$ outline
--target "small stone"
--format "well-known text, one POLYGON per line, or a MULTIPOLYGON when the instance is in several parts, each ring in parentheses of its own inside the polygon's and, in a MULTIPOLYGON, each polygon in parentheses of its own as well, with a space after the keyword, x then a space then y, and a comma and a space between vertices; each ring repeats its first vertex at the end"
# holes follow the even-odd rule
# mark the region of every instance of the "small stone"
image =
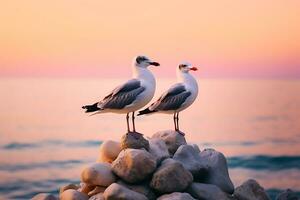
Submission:
POLYGON ((190 145, 194 148, 197 153, 200 153, 201 152, 199 146, 196 144, 192 144, 194 143, 190 144, 188 145, 190 145))
POLYGON ((105 199, 106 200, 147 200, 147 197, 137 192, 131 190, 119 184, 115 183, 113 183, 106 189, 103 195, 105 199))
POLYGON ((288 189, 279 194, 276 198, 276 200, 300 200, 300 199, 296 193, 290 189, 288 189))
POLYGON ((199 155, 198 151, 191 145, 181 145, 177 150, 173 157, 173 159, 178 161, 188 170, 192 173, 195 179, 202 179, 206 177, 208 172, 209 167, 202 162, 199 155))
POLYGON ((112 164, 112 169, 115 174, 124 180, 129 183, 136 183, 144 180, 150 176, 152 174, 156 167, 156 161, 150 153, 143 149, 126 149, 121 152, 117 158, 112 164))
POLYGON ((108 141, 103 142, 100 147, 99 154, 99 158, 98 156, 97 162, 104 162, 111 163, 116 159, 118 155, 121 151, 121 144, 118 142, 110 140, 106 140, 108 141))
POLYGON ((60 187, 59 192, 60 194, 66 190, 71 189, 75 189, 76 190, 80 188, 80 186, 79 185, 71 184, 67 184, 67 185, 60 187))
POLYGON ((124 149, 129 149, 127 148, 136 149, 143 149, 143 148, 147 150, 148 152, 149 148, 149 141, 145 139, 141 133, 135 132, 129 132, 122 136, 121 141, 121 148, 124 149))
POLYGON ((106 187, 98 186, 97 186, 93 189, 95 190, 93 190, 88 193, 88 197, 89 195, 90 197, 100 193, 103 193, 105 191, 106 187))
POLYGON ((94 190, 96 186, 95 185, 91 185, 81 182, 80 185, 80 187, 76 190, 82 193, 88 194, 90 192, 94 190))
POLYGON ((198 199, 209 200, 233 200, 234 198, 230 195, 224 192, 218 187, 215 185, 209 184, 197 183, 193 182, 187 190, 187 192, 191 194, 194 198, 198 199))
POLYGON ((149 140, 150 147, 149 152, 156 160, 158 164, 163 160, 170 157, 170 155, 167 147, 165 143, 162 139, 156 138, 154 138, 149 140))
POLYGON ((47 193, 41 193, 36 195, 30 200, 57 200, 59 199, 54 196, 54 195, 47 193))
POLYGON ((111 166, 109 163, 95 163, 88 166, 82 171, 81 176, 81 180, 88 185, 99 186, 108 186, 117 180, 114 174, 112 173, 111 166))
POLYGON ((179 162, 169 158, 169 159, 164 160, 161 165, 156 171, 153 175, 150 185, 153 189, 162 194, 176 192, 180 192, 186 189, 193 180, 193 177, 191 173, 183 167, 183 165, 179 162))
POLYGON ((121 180, 120 179, 117 183, 133 191, 140 193, 144 195, 149 199, 147 200, 156 200, 156 196, 152 190, 149 185, 149 183, 145 182, 138 184, 130 184, 125 182, 121 180))
POLYGON ((212 149, 205 149, 204 151, 200 152, 200 159, 202 163, 204 166, 208 166, 208 175, 201 182, 209 184, 212 184, 217 186, 225 192, 231 194, 234 192, 234 186, 229 176, 227 162, 225 156, 221 153, 212 149))
POLYGON ((184 136, 181 134, 173 130, 167 130, 165 131, 161 131, 156 133, 151 137, 154 138, 159 138, 163 140, 166 144, 168 148, 170 154, 172 155, 175 153, 179 146, 186 144, 187 144, 184 136))
POLYGON ((270 198, 267 194, 263 187, 260 186, 255 180, 251 179, 249 179, 240 186, 235 189, 234 196, 239 200, 270 200, 270 198))
POLYGON ((69 190, 65 190, 61 195, 60 193, 60 200, 88 200, 89 198, 89 196, 76 190, 72 189, 67 189, 69 190))
POLYGON ((186 193, 173 192, 175 193, 167 194, 163 195, 158 198, 157 200, 197 200, 193 198, 190 194, 186 193))
POLYGON ((89 200, 105 200, 103 193, 100 193, 96 194, 90 197, 89 200))

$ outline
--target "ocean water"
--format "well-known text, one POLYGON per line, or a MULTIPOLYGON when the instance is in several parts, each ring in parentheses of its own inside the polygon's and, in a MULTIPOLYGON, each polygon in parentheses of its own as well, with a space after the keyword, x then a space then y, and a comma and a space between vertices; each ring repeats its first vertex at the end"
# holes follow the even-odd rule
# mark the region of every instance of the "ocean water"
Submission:
MULTIPOLYGON (((107 139, 119 140, 126 130, 125 115, 107 114, 92 116, 88 116, 81 110, 81 106, 99 100, 116 85, 125 81, 120 79, 0 79, 0 88, 0 199, 28 199, 40 192, 49 192, 57 194, 60 186, 70 183, 79 183, 81 169, 86 165, 96 160, 100 143, 107 139)), ((180 115, 180 122, 181 128, 186 134, 186 139, 199 145, 200 149, 213 148, 224 153, 228 160, 229 172, 235 186, 250 178, 256 179, 268 192, 273 199, 281 191, 288 188, 300 192, 300 81, 292 80, 227 80, 199 79, 199 97, 194 104, 180 115)), ((138 117, 136 122, 138 131, 149 137, 157 131, 173 128, 172 116, 161 114, 138 117)), ((159 94, 175 81, 170 79, 162 79, 157 82, 157 93, 159 94)))

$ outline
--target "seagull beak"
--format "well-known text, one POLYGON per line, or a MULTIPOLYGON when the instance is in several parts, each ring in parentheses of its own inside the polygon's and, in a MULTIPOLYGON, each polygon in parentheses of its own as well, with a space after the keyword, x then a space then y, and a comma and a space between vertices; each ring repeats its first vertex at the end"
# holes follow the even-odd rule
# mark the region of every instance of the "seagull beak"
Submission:
POLYGON ((190 70, 195 71, 197 71, 199 69, 195 67, 191 67, 190 70))
POLYGON ((156 66, 160 66, 161 65, 157 62, 149 62, 150 65, 156 66))

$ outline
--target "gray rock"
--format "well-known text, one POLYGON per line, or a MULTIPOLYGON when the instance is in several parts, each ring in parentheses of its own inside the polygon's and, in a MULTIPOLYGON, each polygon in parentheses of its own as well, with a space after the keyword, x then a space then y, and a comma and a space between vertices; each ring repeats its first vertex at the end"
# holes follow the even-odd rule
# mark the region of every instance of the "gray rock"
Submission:
POLYGON ((150 139, 149 141, 150 147, 149 152, 156 160, 158 165, 162 160, 163 160, 170 157, 170 155, 167 147, 165 143, 162 139, 156 138, 152 138, 154 139, 150 139))
POLYGON ((54 196, 54 195, 47 193, 41 193, 36 195, 30 200, 57 200, 59 199, 54 196))
POLYGON ((259 185, 255 180, 251 179, 249 179, 240 186, 235 189, 234 196, 239 200, 270 200, 270 198, 265 191, 264 188, 259 185))
POLYGON ((290 189, 288 189, 279 194, 276 198, 276 200, 298 200, 300 199, 296 193, 290 189))
POLYGON ((197 153, 200 153, 201 152, 199 146, 196 144, 191 143, 190 145, 195 149, 197 153))
POLYGON ((193 198, 190 194, 186 193, 173 192, 175 193, 167 194, 163 195, 158 198, 157 200, 197 200, 193 198))
POLYGON ((120 179, 117 183, 133 191, 140 193, 144 195, 150 200, 156 200, 156 196, 152 190, 149 185, 149 183, 145 182, 137 184, 129 184, 121 180, 120 179))
POLYGON ((88 200, 89 198, 89 196, 76 190, 72 189, 67 189, 69 190, 65 190, 61 195, 60 193, 60 198, 58 199, 63 200, 88 200))
POLYGON ((141 149, 143 148, 147 150, 148 152, 149 148, 149 141, 145 139, 141 133, 135 132, 129 132, 122 136, 121 141, 121 148, 124 149, 130 148, 133 149, 141 149))
POLYGON ((203 163, 200 158, 199 153, 192 145, 181 145, 177 150, 173 157, 173 159, 178 161, 188 170, 193 174, 194 178, 194 179, 203 178, 201 179, 205 178, 206 175, 207 177, 208 169, 208 165, 203 163))
POLYGON ((119 184, 115 183, 113 183, 106 189, 103 195, 105 199, 106 200, 147 200, 147 197, 137 192, 131 190, 119 184))
POLYGON ((179 162, 169 158, 169 159, 164 160, 161 165, 153 175, 150 185, 153 189, 162 194, 176 192, 180 192, 184 190, 192 183, 193 179, 193 177, 191 173, 183 167, 183 165, 179 162))
POLYGON ((90 197, 89 200, 105 200, 103 193, 100 193, 96 194, 90 197))
POLYGON ((124 180, 129 183, 136 183, 142 181, 147 178, 152 174, 156 167, 156 161, 150 153, 143 149, 126 149, 121 152, 117 158, 112 164, 112 168, 114 173, 118 176, 124 180))
POLYGON ((233 200, 234 198, 228 194, 227 194, 220 189, 220 188, 215 185, 209 184, 197 183, 193 182, 187 190, 187 192, 191 194, 194 198, 204 200, 233 200))
POLYGON ((97 186, 108 186, 117 180, 116 179, 115 175, 112 172, 111 168, 111 164, 107 163, 94 163, 90 165, 86 167, 85 167, 81 174, 81 178, 82 182, 83 182, 90 186, 90 185, 97 186))
POLYGON ((179 146, 186 144, 187 144, 184 136, 177 132, 173 130, 168 130, 164 131, 161 131, 156 133, 151 137, 154 138, 159 138, 163 140, 166 144, 168 148, 170 154, 172 155, 175 153, 179 146))
POLYGON ((234 186, 229 176, 227 162, 225 156, 221 153, 212 149, 205 149, 204 151, 200 152, 200 159, 202 163, 206 166, 208 166, 208 176, 202 181, 201 182, 209 184, 213 184, 217 186, 225 192, 231 194, 234 192, 234 186))

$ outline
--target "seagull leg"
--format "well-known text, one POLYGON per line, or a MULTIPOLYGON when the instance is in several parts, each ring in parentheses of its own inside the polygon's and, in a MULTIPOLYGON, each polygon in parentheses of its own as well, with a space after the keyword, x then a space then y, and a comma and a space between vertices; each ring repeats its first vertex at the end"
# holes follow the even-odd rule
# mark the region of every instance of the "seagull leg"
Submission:
POLYGON ((175 131, 177 131, 176 118, 176 112, 174 112, 173 120, 174 122, 175 131))
POLYGON ((133 132, 136 132, 135 127, 135 120, 134 122, 135 118, 135 112, 132 112, 132 122, 133 128, 133 132))
POLYGON ((177 122, 177 131, 179 131, 180 133, 179 126, 179 113, 177 112, 176 120, 177 122))
POLYGON ((130 132, 129 121, 129 114, 128 112, 126 116, 127 126, 127 132, 129 133, 130 132))

